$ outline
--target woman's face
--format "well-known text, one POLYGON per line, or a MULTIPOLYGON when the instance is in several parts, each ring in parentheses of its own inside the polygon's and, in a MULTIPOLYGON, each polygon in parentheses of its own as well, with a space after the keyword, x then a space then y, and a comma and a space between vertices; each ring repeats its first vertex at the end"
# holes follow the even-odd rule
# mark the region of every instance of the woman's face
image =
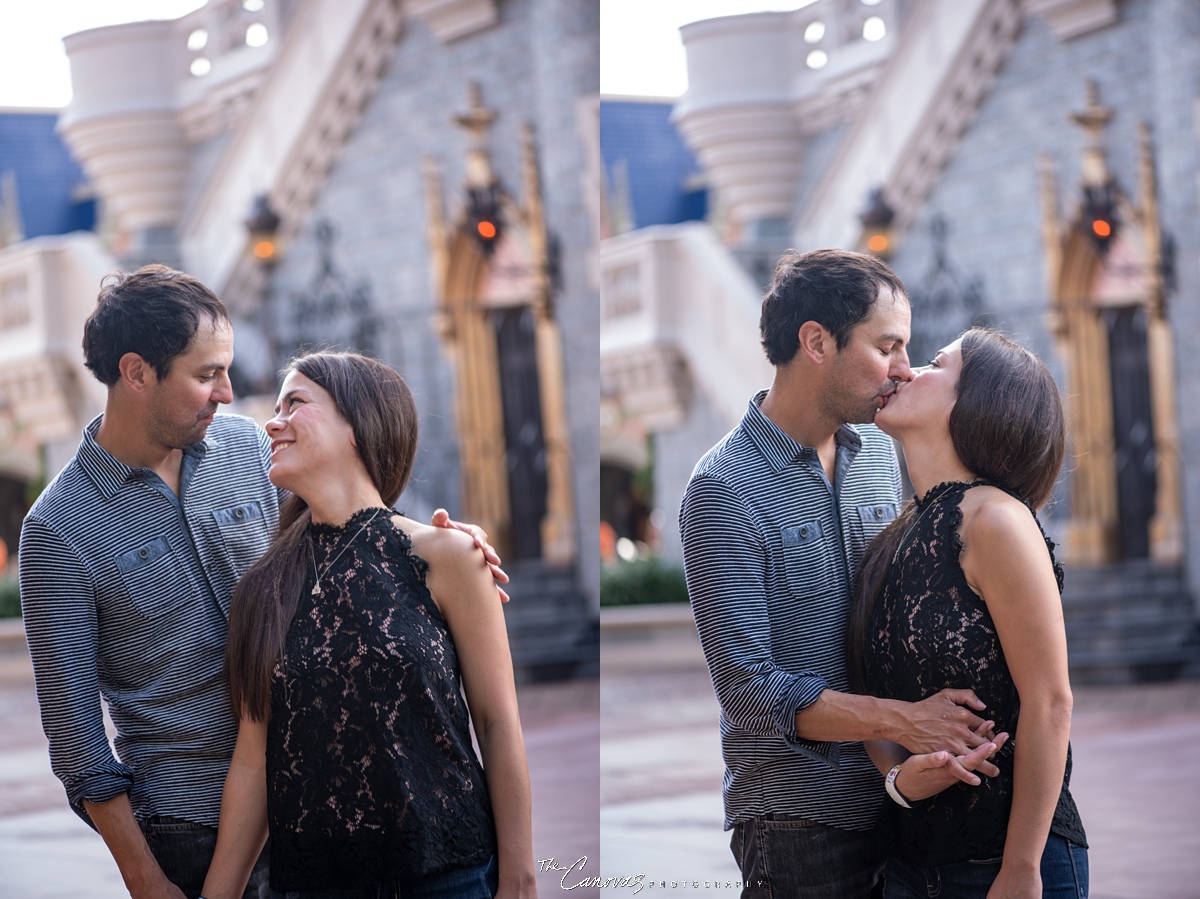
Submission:
POLYGON ((270 480, 276 485, 304 497, 311 479, 325 477, 330 471, 341 471, 358 461, 353 428, 339 413, 330 394, 323 388, 299 372, 291 370, 284 380, 275 410, 277 415, 264 426, 271 440, 271 461, 270 480))
POLYGON ((938 352, 928 365, 912 369, 912 380, 898 384, 896 391, 885 406, 875 417, 875 424, 889 436, 898 437, 908 430, 924 430, 939 426, 948 431, 948 419, 956 400, 957 385, 962 366, 961 337, 938 352))

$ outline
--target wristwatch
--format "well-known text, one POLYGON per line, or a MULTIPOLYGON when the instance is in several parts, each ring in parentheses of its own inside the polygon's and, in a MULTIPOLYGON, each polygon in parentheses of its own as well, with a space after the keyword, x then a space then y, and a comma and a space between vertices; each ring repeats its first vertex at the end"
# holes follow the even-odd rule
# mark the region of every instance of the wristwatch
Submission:
POLYGON ((895 783, 903 764, 896 764, 888 772, 885 779, 885 788, 889 796, 898 804, 902 807, 911 810, 912 806, 899 791, 895 783))

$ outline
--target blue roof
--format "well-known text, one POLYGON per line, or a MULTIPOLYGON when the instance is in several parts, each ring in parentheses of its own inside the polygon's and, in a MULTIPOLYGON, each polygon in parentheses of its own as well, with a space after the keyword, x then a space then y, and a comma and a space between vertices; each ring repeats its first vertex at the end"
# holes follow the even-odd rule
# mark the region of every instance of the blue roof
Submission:
POLYGON ((602 98, 600 106, 600 144, 609 190, 613 192, 618 183, 616 172, 623 160, 627 176, 634 228, 640 228, 656 224, 669 224, 704 218, 706 211, 706 192, 700 184, 700 166, 669 119, 674 103, 662 101, 606 100, 602 98))
POLYGON ((56 132, 57 112, 8 110, 0 113, 0 176, 14 171, 25 238, 93 229, 95 223, 95 203, 90 193, 82 197, 78 189, 87 184, 87 178, 56 132))

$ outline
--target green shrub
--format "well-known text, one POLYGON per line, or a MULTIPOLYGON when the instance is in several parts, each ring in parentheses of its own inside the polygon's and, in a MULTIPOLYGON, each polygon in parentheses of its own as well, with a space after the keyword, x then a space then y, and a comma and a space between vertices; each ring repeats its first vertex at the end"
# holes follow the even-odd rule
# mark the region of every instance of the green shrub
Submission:
POLYGON ((12 575, 0 578, 0 618, 12 618, 21 616, 19 585, 17 577, 12 575))
POLYGON ((688 599, 685 577, 682 569, 653 558, 620 563, 603 569, 601 575, 601 606, 611 606, 656 603, 687 603, 688 599))

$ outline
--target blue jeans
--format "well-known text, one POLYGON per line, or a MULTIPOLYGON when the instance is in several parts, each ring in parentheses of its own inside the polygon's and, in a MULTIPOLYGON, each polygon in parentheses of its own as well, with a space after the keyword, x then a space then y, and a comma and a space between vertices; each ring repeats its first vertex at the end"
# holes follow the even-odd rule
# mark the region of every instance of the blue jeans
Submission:
MULTIPOLYGON (((931 868, 915 868, 900 860, 888 858, 884 880, 884 899, 984 899, 1000 870, 1001 859, 963 862, 931 868)), ((1089 886, 1087 850, 1051 833, 1041 860, 1041 873, 1043 885, 1043 899, 1087 899, 1089 886)))
POLYGON ((473 867, 452 869, 418 878, 347 889, 325 889, 281 892, 271 891, 269 899, 395 899, 400 896, 404 899, 493 899, 498 887, 498 868, 494 855, 486 863, 473 867))
POLYGON ((731 849, 742 873, 742 899, 868 899, 882 867, 871 832, 848 831, 800 818, 782 815, 768 815, 734 824, 731 849))
MULTIPOLYGON (((217 828, 166 816, 155 816, 138 822, 150 849, 167 878, 184 892, 191 899, 199 896, 216 846, 217 828)), ((268 851, 264 850, 254 868, 242 899, 269 899, 268 851)))

